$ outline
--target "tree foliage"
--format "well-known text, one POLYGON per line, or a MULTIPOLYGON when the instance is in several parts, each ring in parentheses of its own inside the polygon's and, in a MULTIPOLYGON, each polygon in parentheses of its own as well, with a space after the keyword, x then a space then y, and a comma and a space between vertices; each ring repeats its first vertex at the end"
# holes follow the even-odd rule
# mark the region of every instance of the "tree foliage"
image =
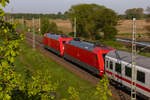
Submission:
POLYGON ((23 19, 32 20, 33 16, 35 19, 39 19, 39 17, 42 18, 46 18, 44 17, 51 19, 60 19, 64 20, 68 18, 67 17, 66 14, 64 14, 60 12, 57 13, 59 14, 40 14, 26 13, 7 13, 8 18, 10 16, 16 19, 21 19, 23 17, 25 18, 23 19))
MULTIPOLYGON (((106 34, 104 34, 104 38, 108 40, 110 37, 113 37, 117 34, 118 31, 113 27, 111 26, 106 26, 103 28, 103 32, 106 34), (111 34, 110 35, 110 33, 111 33, 111 34)), ((115 38, 111 38, 113 39, 115 38)))
POLYGON ((55 99, 56 95, 56 90, 58 86, 58 82, 54 83, 51 80, 51 76, 48 74, 51 72, 47 71, 44 72, 38 71, 37 72, 33 77, 32 75, 32 81, 27 83, 25 83, 25 81, 23 86, 25 87, 22 87, 22 94, 26 95, 23 97, 19 95, 21 94, 19 94, 16 96, 22 100, 24 100, 24 97, 26 97, 26 100, 51 100, 55 99))
POLYGON ((127 9, 125 12, 127 20, 128 19, 134 19, 132 18, 142 19, 144 16, 144 9, 142 8, 133 8, 131 9, 127 9))
MULTIPOLYGON (((1 36, 0 41, 0 99, 3 100, 9 100, 11 99, 12 91, 15 89, 20 87, 21 86, 20 75, 18 75, 15 71, 14 73, 14 68, 11 66, 13 66, 14 58, 15 57, 19 54, 20 48, 19 49, 19 44, 23 39, 23 35, 21 34, 17 34, 15 30, 15 25, 12 24, 4 21, 3 18, 4 13, 2 9, 0 8, 0 38, 1 36)), ((3 7, 10 1, 7 0, 1 0, 0 3, 3 7)))
POLYGON ((105 76, 107 75, 104 75, 103 79, 101 79, 96 88, 95 96, 96 95, 98 95, 100 99, 101 100, 108 100, 108 96, 112 96, 112 94, 108 87, 109 85, 109 81, 107 77, 105 76))
MULTIPOLYGON (((73 25, 74 19, 75 17, 77 20, 77 36, 89 37, 93 39, 95 39, 97 34, 99 34, 99 32, 103 32, 105 33, 103 30, 103 28, 106 28, 106 26, 110 26, 114 29, 117 24, 117 20, 118 20, 116 13, 112 10, 107 8, 106 7, 95 4, 78 4, 80 5, 75 5, 70 8, 68 12, 68 16, 69 16, 71 21, 73 25)), ((113 37, 109 37, 111 36, 109 35, 106 36, 110 39, 115 37, 114 35, 110 35, 113 37)))
POLYGON ((79 93, 74 87, 69 87, 68 90, 68 94, 69 92, 70 96, 69 100, 80 100, 79 93))
POLYGON ((57 33, 58 31, 58 29, 56 23, 52 22, 51 21, 50 23, 48 18, 42 18, 41 21, 41 33, 43 34, 51 32, 53 33, 57 33))

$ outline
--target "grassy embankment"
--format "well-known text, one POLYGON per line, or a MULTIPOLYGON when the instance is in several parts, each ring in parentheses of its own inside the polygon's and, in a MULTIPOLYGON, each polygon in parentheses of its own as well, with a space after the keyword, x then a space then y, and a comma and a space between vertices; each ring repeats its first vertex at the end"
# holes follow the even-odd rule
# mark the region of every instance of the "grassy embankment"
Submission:
POLYGON ((89 82, 82 79, 78 76, 67 70, 63 68, 63 66, 56 63, 55 61, 40 53, 38 50, 32 51, 32 48, 26 43, 22 43, 21 48, 22 48, 22 52, 21 52, 19 57, 16 58, 15 63, 16 71, 21 74, 22 74, 24 80, 26 76, 26 70, 29 70, 31 75, 38 70, 45 72, 47 70, 49 70, 52 77, 52 81, 54 82, 59 81, 59 85, 57 91, 57 100, 60 100, 62 98, 67 98, 69 95, 67 91, 68 87, 71 86, 75 87, 80 93, 79 97, 80 95, 81 100, 100 100, 95 96, 93 96, 96 89, 95 90, 95 86, 94 86, 90 83, 89 82))

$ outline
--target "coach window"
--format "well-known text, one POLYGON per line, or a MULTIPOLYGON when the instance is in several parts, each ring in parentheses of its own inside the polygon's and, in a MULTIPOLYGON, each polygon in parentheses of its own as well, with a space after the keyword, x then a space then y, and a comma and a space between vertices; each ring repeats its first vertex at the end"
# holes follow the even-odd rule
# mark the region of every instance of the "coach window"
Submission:
POLYGON ((131 77, 132 73, 132 71, 130 67, 125 66, 125 74, 127 77, 131 77))
POLYGON ((143 83, 145 83, 145 73, 140 71, 137 71, 137 80, 143 83))
POLYGON ((113 70, 113 63, 114 62, 110 61, 110 69, 113 70))
POLYGON ((121 64, 117 63, 115 65, 115 71, 119 73, 121 73, 121 64))
POLYGON ((107 58, 105 61, 105 62, 107 69, 109 66, 109 62, 107 58))

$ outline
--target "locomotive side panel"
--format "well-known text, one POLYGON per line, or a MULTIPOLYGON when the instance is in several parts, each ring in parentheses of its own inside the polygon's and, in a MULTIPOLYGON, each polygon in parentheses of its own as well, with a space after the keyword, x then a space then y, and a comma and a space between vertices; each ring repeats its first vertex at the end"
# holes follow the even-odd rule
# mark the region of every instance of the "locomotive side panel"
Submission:
POLYGON ((67 44, 65 46, 64 55, 66 56, 70 56, 74 58, 77 58, 77 48, 71 45, 67 44))
MULTIPOLYGON (((59 43, 59 42, 50 38, 48 38, 46 37, 47 44, 46 47, 47 48, 52 51, 58 54, 60 54, 59 43)), ((44 42, 44 44, 45 44, 45 43, 44 42)))
POLYGON ((98 63, 96 54, 87 50, 85 50, 81 48, 76 48, 78 49, 77 58, 78 59, 83 62, 89 65, 98 69, 97 63, 98 63))
POLYGON ((87 69, 97 74, 99 74, 99 69, 96 68, 96 66, 97 62, 93 60, 96 60, 96 58, 95 54, 93 52, 93 54, 88 52, 85 50, 80 50, 82 49, 75 46, 69 45, 71 44, 66 44, 65 46, 64 57, 69 60, 87 69), (92 57, 94 57, 95 55, 95 58, 92 57))
POLYGON ((48 38, 47 37, 43 37, 43 41, 44 45, 48 46, 48 38))

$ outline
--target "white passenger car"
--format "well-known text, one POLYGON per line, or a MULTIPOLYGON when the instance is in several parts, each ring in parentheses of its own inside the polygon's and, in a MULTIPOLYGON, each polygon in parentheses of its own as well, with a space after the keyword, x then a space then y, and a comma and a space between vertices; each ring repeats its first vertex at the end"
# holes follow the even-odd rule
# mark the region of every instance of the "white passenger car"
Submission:
MULTIPOLYGON (((105 58, 105 72, 108 77, 113 80, 129 88, 131 88, 131 79, 132 75, 131 64, 131 57, 132 57, 131 53, 115 50, 113 50, 108 53, 105 58)), ((136 74, 137 78, 136 83, 136 90, 137 92, 150 98, 150 58, 142 56, 137 55, 136 60, 136 74)))

